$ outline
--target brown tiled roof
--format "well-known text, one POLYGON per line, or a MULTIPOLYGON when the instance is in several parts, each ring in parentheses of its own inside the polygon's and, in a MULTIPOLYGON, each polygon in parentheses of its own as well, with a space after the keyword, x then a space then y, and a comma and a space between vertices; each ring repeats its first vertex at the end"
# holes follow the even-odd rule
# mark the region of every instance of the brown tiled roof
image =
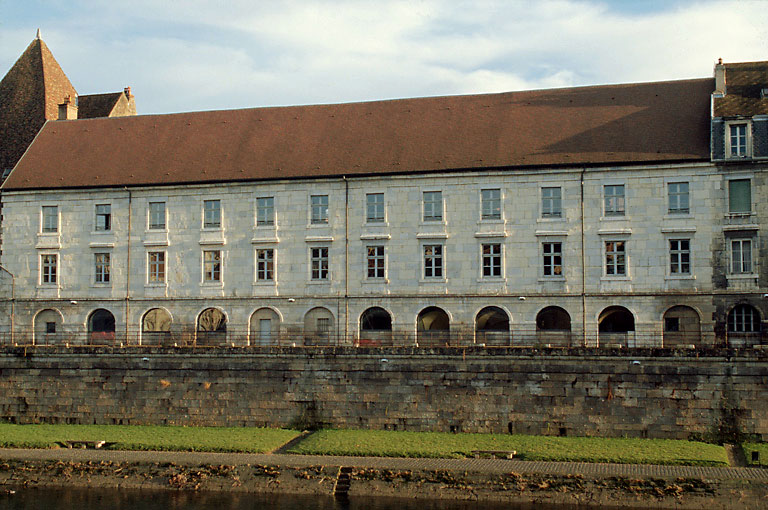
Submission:
POLYGON ((34 39, 0 83, 0 170, 13 167, 31 142, 46 119, 56 119, 58 115, 58 105, 69 95, 74 99, 76 91, 45 44, 41 39, 34 39))
POLYGON ((768 61, 757 62, 725 64, 725 73, 726 93, 724 97, 714 99, 714 116, 719 117, 740 116, 752 116, 762 114, 768 114, 768 99, 761 99, 761 90, 768 87, 768 61))
POLYGON ((715 85, 712 79, 479 95, 424 98, 349 104, 265 108, 116 118, 48 122, 2 188, 8 190, 103 186, 130 186, 332 176, 540 166, 649 163, 709 159, 710 95, 715 85))
POLYGON ((109 93, 85 95, 78 96, 78 118, 83 119, 103 117, 108 117, 123 95, 122 91, 114 93, 109 93))

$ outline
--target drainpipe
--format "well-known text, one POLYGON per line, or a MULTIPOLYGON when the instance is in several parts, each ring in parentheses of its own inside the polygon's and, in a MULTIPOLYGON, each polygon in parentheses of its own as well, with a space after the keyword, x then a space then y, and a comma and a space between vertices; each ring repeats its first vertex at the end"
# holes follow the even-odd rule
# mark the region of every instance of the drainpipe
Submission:
POLYGON ((129 338, 129 316, 130 308, 129 301, 130 297, 131 251, 132 212, 132 193, 126 186, 125 190, 128 194, 128 207, 127 250, 126 273, 125 313, 125 340, 127 345, 129 338))
POLYGON ((0 264, 0 270, 1 270, 9 274, 12 280, 11 295, 11 319, 10 330, 11 334, 10 339, 12 345, 14 342, 15 318, 15 277, 12 273, 2 266, 0 264))
POLYGON ((345 269, 344 281, 345 289, 344 299, 345 305, 345 313, 344 336, 345 342, 348 337, 349 315, 349 287, 348 283, 349 267, 348 263, 349 239, 349 189, 347 177, 343 176, 345 187, 345 263, 344 261, 345 269))
POLYGON ((585 248, 585 209, 584 182, 585 170, 583 167, 580 174, 580 218, 581 256, 581 290, 582 312, 582 345, 586 348, 587 338, 586 300, 586 271, 585 248))

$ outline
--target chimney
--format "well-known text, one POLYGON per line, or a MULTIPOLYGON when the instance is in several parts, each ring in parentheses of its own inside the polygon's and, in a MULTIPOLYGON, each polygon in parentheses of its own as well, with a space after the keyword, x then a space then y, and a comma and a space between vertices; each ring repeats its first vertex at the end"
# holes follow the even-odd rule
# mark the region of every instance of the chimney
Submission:
POLYGON ((135 99, 131 92, 131 87, 129 86, 124 88, 124 93, 128 103, 127 109, 120 115, 135 115, 137 114, 136 110, 135 99))
POLYGON ((131 94, 131 87, 129 86, 124 88, 124 91, 126 98, 130 100, 133 96, 131 94))
POLYGON ((63 103, 58 105, 58 120, 72 120, 77 119, 78 109, 77 104, 72 104, 71 97, 67 95, 63 103))
POLYGON ((718 58, 718 62, 715 66, 714 70, 715 84, 715 94, 726 95, 726 73, 725 66, 723 63, 722 58, 718 58))

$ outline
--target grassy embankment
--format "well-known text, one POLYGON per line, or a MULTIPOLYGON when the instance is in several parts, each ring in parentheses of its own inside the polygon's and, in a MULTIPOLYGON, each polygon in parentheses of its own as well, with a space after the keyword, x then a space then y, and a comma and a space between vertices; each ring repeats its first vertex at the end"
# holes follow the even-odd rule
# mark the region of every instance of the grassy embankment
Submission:
MULTIPOLYGON (((516 450, 516 458, 523 460, 602 462, 647 464, 726 466, 727 459, 724 447, 700 442, 643 439, 533 436, 516 435, 428 433, 366 430, 322 430, 312 434, 291 448, 291 453, 304 454, 403 457, 460 458, 471 457, 473 450, 516 450)), ((301 432, 290 430, 254 428, 86 425, 24 425, 0 424, 0 447, 35 448, 52 448, 67 440, 107 441, 113 449, 138 450, 241 452, 261 453, 273 451, 298 436, 301 432)), ((768 461, 768 445, 751 445, 752 448, 762 448, 760 457, 763 462, 768 461)), ((747 459, 752 454, 747 449, 747 459)))
POLYGON ((298 436, 301 432, 290 430, 261 428, 200 427, 146 426, 84 425, 26 425, 0 424, 0 447, 33 448, 52 448, 64 441, 107 441, 112 449, 133 450, 199 451, 218 452, 240 452, 261 453, 270 452, 298 436))
POLYGON ((309 454, 380 456, 389 457, 411 457, 460 458, 472 456, 472 450, 515 450, 517 459, 526 460, 557 461, 600 462, 644 464, 728 466, 725 449, 721 446, 698 442, 651 439, 572 437, 476 434, 426 433, 359 430, 322 430, 313 434, 293 447, 290 453, 309 454))
POLYGON ((768 466, 768 443, 744 443, 743 446, 744 451, 748 464, 752 465, 761 466, 768 466), (757 451, 759 456, 757 462, 752 462, 752 452, 757 451))

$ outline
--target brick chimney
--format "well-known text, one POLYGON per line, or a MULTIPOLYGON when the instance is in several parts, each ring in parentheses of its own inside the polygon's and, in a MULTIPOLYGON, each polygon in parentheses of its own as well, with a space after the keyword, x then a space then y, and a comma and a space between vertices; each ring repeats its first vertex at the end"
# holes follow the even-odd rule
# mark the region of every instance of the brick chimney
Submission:
POLYGON ((131 92, 131 87, 129 86, 124 88, 124 93, 128 103, 127 112, 123 115, 135 115, 137 114, 136 110, 135 99, 131 92))
POLYGON ((722 96, 726 94, 726 79, 725 66, 723 63, 722 58, 720 58, 715 66, 714 70, 715 84, 715 94, 719 94, 722 96))
POLYGON ((71 97, 67 95, 63 103, 58 105, 58 120, 72 120, 77 119, 78 115, 78 109, 77 105, 72 103, 71 97))

